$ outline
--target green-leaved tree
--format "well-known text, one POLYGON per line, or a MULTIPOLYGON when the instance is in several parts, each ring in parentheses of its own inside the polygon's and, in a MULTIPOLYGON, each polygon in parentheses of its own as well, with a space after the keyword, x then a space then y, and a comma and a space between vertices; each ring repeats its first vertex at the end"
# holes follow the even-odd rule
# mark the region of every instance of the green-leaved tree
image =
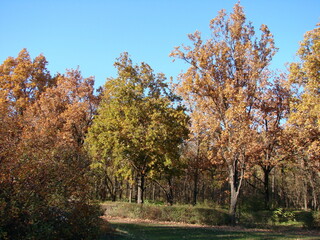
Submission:
POLYGON ((178 99, 172 92, 165 81, 166 79, 163 74, 155 74, 150 66, 144 62, 139 65, 133 65, 127 53, 123 53, 114 65, 118 71, 118 77, 108 79, 104 87, 100 105, 98 109, 98 115, 96 116, 90 129, 86 140, 88 149, 93 159, 93 167, 104 168, 105 166, 114 167, 123 175, 129 178, 133 178, 134 174, 137 178, 138 190, 137 203, 143 203, 143 194, 145 187, 145 179, 152 170, 156 170, 170 165, 179 158, 179 146, 187 134, 187 130, 186 126, 188 118, 183 109, 177 102, 178 99))

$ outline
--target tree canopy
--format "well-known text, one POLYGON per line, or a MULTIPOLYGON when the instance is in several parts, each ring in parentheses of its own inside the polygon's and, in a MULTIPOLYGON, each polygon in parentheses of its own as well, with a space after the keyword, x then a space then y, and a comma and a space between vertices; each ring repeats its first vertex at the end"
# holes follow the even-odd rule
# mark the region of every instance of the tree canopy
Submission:
POLYGON ((224 11, 219 12, 218 16, 210 21, 210 27, 213 38, 203 41, 199 32, 188 35, 193 45, 181 48, 177 47, 172 53, 172 56, 183 60, 190 64, 188 70, 181 75, 180 93, 193 101, 203 114, 200 119, 207 127, 207 131, 215 148, 215 158, 220 159, 226 164, 229 174, 231 199, 230 204, 230 213, 234 218, 237 200, 245 170, 249 163, 254 127, 254 118, 258 103, 258 97, 268 80, 268 72, 267 68, 276 50, 272 35, 266 25, 262 25, 260 29, 262 33, 259 39, 255 36, 255 32, 251 23, 246 23, 246 18, 241 5, 235 4, 233 13, 228 16, 224 11))
POLYGON ((123 173, 130 177, 136 174, 139 179, 139 187, 138 202, 143 202, 144 179, 149 173, 170 165, 179 158, 179 146, 186 136, 187 130, 187 122, 188 118, 183 109, 177 102, 177 97, 172 92, 165 81, 165 76, 162 74, 155 75, 150 66, 145 63, 141 63, 141 65, 133 65, 127 53, 123 53, 115 64, 118 71, 118 77, 109 79, 104 86, 104 90, 101 97, 101 103, 98 110, 98 114, 94 120, 87 139, 88 148, 97 163, 107 164, 111 161, 118 167, 118 171, 123 173))

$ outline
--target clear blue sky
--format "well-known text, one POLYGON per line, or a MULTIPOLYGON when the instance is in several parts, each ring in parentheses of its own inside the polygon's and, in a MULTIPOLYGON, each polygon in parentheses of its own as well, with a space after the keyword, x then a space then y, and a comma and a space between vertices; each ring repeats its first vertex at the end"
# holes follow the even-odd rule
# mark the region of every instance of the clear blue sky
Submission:
MULTIPOLYGON (((0 0, 0 27, 1 31, 0 44, 0 60, 1 64, 8 56, 16 57, 21 48, 27 48, 33 59, 42 52, 49 62, 48 68, 52 74, 79 66, 84 77, 96 76, 96 86, 102 85, 107 77, 116 76, 116 72, 113 66, 114 60, 123 52, 127 50, 135 63, 146 62, 157 72, 163 72, 168 77, 176 77, 186 65, 179 61, 173 62, 168 56, 175 46, 189 43, 187 34, 198 30, 207 35, 209 31, 208 27, 210 19, 214 18, 220 9, 226 9, 229 13, 237 0, 105 0, 13 0, 0 0)), ((284 63, 293 61, 296 52, 305 32, 314 28, 320 20, 320 0, 242 0, 240 4, 244 6, 247 17, 257 28, 262 24, 267 24, 275 37, 276 45, 280 50, 274 59, 273 67, 285 69, 284 63)))

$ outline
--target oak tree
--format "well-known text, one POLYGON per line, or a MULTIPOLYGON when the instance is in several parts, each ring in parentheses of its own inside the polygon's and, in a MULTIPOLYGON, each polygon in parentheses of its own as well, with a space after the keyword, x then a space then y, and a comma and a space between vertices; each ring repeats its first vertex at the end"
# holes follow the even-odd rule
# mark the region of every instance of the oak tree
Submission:
POLYGON ((170 166, 179 156, 179 147, 187 132, 186 127, 187 117, 183 109, 176 101, 177 97, 173 94, 165 81, 166 79, 163 74, 154 74, 152 69, 147 63, 141 63, 141 65, 133 65, 127 53, 123 53, 114 65, 118 71, 118 78, 109 78, 105 84, 101 102, 98 109, 98 114, 95 118, 89 132, 87 140, 88 148, 94 159, 94 163, 100 163, 100 166, 111 164, 117 166, 118 171, 131 179, 134 172, 137 176, 138 182, 138 203, 143 203, 143 194, 145 187, 145 179, 151 171, 166 166, 170 166))
POLYGON ((0 67, 0 119, 1 123, 0 136, 0 200, 1 204, 0 213, 0 238, 21 239, 83 239, 96 237, 98 233, 97 229, 99 220, 97 211, 93 205, 89 204, 89 188, 87 175, 89 168, 88 159, 82 145, 88 127, 92 119, 95 98, 93 94, 93 78, 84 79, 77 70, 68 71, 65 75, 59 74, 52 78, 46 68, 47 62, 42 55, 32 60, 26 50, 22 50, 17 58, 8 58, 0 67))
POLYGON ((194 45, 178 47, 170 54, 190 64, 188 70, 181 75, 181 83, 180 92, 192 99, 203 113, 202 120, 206 123, 214 144, 218 150, 215 158, 224 162, 228 170, 230 189, 230 216, 235 223, 236 206, 244 174, 250 153, 250 146, 252 135, 252 120, 254 113, 254 108, 259 90, 268 78, 266 70, 276 50, 273 37, 266 25, 262 25, 260 29, 262 33, 260 38, 255 37, 255 31, 251 23, 247 23, 243 8, 237 3, 229 17, 224 10, 220 11, 217 17, 211 20, 210 25, 213 37, 205 41, 198 31, 188 36, 194 45))
POLYGON ((252 142, 254 154, 252 156, 254 164, 257 164, 261 169, 263 173, 262 181, 259 177, 258 179, 263 183, 263 188, 265 208, 269 210, 270 204, 270 175, 272 170, 277 166, 281 164, 289 163, 288 160, 292 157, 291 148, 289 142, 290 137, 285 130, 285 122, 288 116, 289 110, 289 105, 291 96, 291 92, 285 76, 279 76, 272 79, 273 81, 268 82, 257 97, 258 101, 255 108, 254 123, 255 135, 254 142, 252 142))
POLYGON ((313 207, 317 209, 317 193, 314 180, 318 179, 320 175, 320 123, 319 125, 320 117, 320 24, 318 24, 316 28, 306 33, 297 53, 301 61, 290 64, 290 72, 289 79, 295 89, 296 88, 297 94, 292 100, 290 117, 288 123, 288 129, 295 137, 291 139, 297 152, 297 159, 303 169, 305 169, 307 175, 312 189, 313 207))

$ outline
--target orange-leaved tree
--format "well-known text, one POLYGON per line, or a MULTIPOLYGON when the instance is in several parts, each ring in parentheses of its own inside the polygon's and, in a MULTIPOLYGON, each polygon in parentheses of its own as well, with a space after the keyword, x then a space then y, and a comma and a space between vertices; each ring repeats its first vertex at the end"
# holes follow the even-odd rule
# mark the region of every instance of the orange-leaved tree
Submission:
POLYGON ((181 59, 190 64, 188 70, 181 75, 180 91, 183 97, 187 96, 195 102, 197 106, 202 112, 202 120, 207 123, 208 132, 216 149, 215 157, 217 161, 223 161, 228 170, 230 189, 230 216, 233 223, 235 223, 236 206, 246 167, 248 163, 253 133, 252 129, 254 109, 260 89, 268 79, 267 67, 276 51, 272 34, 266 25, 262 25, 260 29, 262 33, 259 39, 255 35, 254 28, 251 23, 247 23, 243 8, 237 3, 229 17, 224 10, 220 11, 217 17, 211 20, 210 27, 213 38, 203 41, 199 32, 189 35, 189 39, 193 42, 193 46, 177 47, 170 55, 181 59))
POLYGON ((256 132, 254 142, 252 142, 253 147, 252 152, 252 158, 255 164, 257 164, 261 169, 263 173, 262 179, 258 178, 262 183, 263 187, 265 208, 269 210, 270 204, 270 193, 269 178, 272 170, 278 165, 283 164, 291 158, 292 154, 289 142, 290 135, 285 130, 285 124, 289 111, 289 104, 291 96, 291 92, 287 83, 286 76, 282 75, 277 77, 276 77, 265 86, 257 97, 258 100, 254 117, 254 124, 256 132))
POLYGON ((95 225, 99 221, 97 210, 88 203, 88 181, 87 174, 89 169, 88 160, 82 146, 84 136, 92 118, 95 101, 93 94, 93 78, 83 79, 78 71, 70 71, 65 75, 58 75, 53 79, 45 67, 47 63, 42 54, 32 61, 26 49, 22 51, 17 58, 8 58, 0 67, 0 119, 2 127, 0 131, 0 204, 0 238, 19 239, 92 239, 98 232, 95 225))

